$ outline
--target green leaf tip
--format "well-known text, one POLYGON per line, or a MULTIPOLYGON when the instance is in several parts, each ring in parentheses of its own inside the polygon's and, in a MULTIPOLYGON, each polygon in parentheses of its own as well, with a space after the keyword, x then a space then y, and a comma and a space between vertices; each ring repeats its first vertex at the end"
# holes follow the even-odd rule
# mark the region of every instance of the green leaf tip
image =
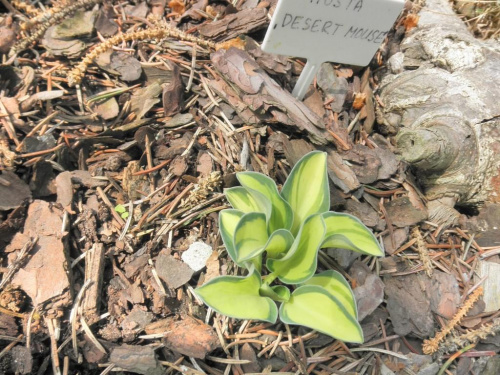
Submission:
POLYGON ((264 213, 254 212, 243 215, 236 226, 234 233, 234 243, 236 262, 237 264, 241 264, 261 254, 268 240, 267 231, 266 218, 264 213))
POLYGON ((293 221, 293 211, 289 204, 283 199, 278 191, 276 184, 271 178, 260 173, 254 172, 241 172, 236 174, 237 178, 243 187, 251 191, 256 191, 266 197, 270 202, 272 207, 269 223, 269 232, 271 233, 279 229, 291 229, 293 221))
POLYGON ((343 248, 368 255, 377 256, 383 256, 384 252, 381 248, 376 238, 373 234, 371 230, 366 227, 359 219, 349 214, 332 212, 328 212, 323 214, 326 227, 326 232, 324 241, 321 246, 322 248, 329 247, 343 248))
POLYGON ((194 291, 209 307, 219 313, 231 317, 241 319, 255 319, 275 323, 278 315, 278 310, 276 304, 271 298, 260 295, 259 291, 261 287, 261 279, 259 273, 254 269, 247 277, 231 276, 224 276, 218 277, 208 282, 194 291))
POLYGON ((302 226, 291 248, 283 258, 279 259, 268 259, 266 264, 268 269, 272 272, 277 274, 279 279, 283 282, 289 284, 298 284, 302 283, 314 275, 317 265, 317 254, 324 237, 325 231, 325 225, 321 214, 309 216, 302 226))
POLYGON ((306 285, 300 287, 293 292, 288 302, 282 304, 279 311, 281 321, 288 324, 301 325, 308 327, 346 342, 357 343, 363 343, 363 332, 358 322, 344 307, 337 299, 320 286, 312 285, 306 285))
POLYGON ((357 320, 358 316, 356 302, 351 287, 345 279, 339 272, 332 270, 328 270, 315 275, 304 283, 304 285, 314 285, 322 287, 324 289, 339 301, 349 314, 357 320))
POLYGON ((328 211, 330 207, 330 197, 327 170, 327 156, 326 152, 314 151, 307 154, 299 160, 293 168, 283 187, 281 194, 291 207, 294 215, 291 233, 296 234, 304 221, 311 215, 328 211))

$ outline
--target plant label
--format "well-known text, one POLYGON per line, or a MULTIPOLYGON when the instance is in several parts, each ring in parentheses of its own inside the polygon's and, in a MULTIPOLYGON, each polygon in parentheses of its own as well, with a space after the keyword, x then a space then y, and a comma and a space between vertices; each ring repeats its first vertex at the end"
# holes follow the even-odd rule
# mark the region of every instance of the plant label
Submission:
POLYGON ((389 31, 403 7, 405 0, 280 0, 273 15, 263 43, 262 48, 265 52, 307 58, 308 62, 297 84, 301 83, 305 88, 301 87, 305 92, 322 62, 331 61, 340 63, 363 66, 368 64, 389 31))

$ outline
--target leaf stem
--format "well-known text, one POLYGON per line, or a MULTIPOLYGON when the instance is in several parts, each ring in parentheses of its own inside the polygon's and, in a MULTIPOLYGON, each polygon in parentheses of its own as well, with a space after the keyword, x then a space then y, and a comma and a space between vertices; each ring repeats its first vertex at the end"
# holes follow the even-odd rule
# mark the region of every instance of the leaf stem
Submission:
POLYGON ((275 272, 273 273, 271 273, 264 277, 263 282, 264 283, 268 285, 270 285, 278 276, 279 275, 275 272))

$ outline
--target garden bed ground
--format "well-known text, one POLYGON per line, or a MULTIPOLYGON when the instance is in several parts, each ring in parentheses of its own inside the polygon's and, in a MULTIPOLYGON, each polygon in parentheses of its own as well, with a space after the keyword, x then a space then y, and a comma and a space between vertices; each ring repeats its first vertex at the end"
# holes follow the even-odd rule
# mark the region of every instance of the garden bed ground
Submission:
POLYGON ((450 227, 429 220, 425 197, 407 165, 397 158, 392 138, 379 135, 374 106, 384 106, 376 92, 388 58, 398 51, 399 42, 418 22, 419 5, 409 3, 392 33, 367 69, 325 63, 302 103, 289 95, 305 62, 266 54, 258 49, 276 1, 196 2, 153 0, 147 3, 87 0, 72 2, 61 0, 34 6, 22 1, 1 2, 6 6, 1 16, 0 117, 0 373, 37 374, 105 374, 112 371, 146 374, 184 373, 189 374, 311 373, 316 374, 435 374, 440 370, 455 374, 499 374, 500 359, 498 295, 500 206, 492 203, 463 211, 459 225, 450 227), (294 164, 306 153, 315 149, 327 151, 332 209, 357 216, 375 233, 387 255, 377 259, 338 249, 320 250, 317 269, 336 269, 348 279, 355 293, 366 343, 354 346, 302 327, 230 319, 208 310, 193 293, 194 288, 219 275, 243 274, 227 256, 218 231, 218 212, 229 207, 222 190, 236 185, 235 173, 246 170, 262 172, 282 185, 294 164), (131 36, 99 50, 95 45, 121 32, 131 36), (94 62, 83 56, 92 50, 94 62), (440 339, 438 331, 452 332, 440 339))

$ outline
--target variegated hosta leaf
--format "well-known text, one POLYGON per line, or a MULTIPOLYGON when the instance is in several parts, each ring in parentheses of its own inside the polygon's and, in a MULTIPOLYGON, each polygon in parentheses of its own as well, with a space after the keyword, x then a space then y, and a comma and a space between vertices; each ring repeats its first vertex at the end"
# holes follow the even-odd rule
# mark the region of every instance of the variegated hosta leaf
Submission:
POLYGON ((274 301, 268 297, 264 297, 259 294, 259 290, 261 286, 261 278, 257 271, 253 270, 247 277, 226 276, 218 277, 212 280, 195 290, 196 294, 210 307, 214 310, 224 315, 235 318, 242 319, 256 319, 266 321, 273 323, 276 322, 278 309, 274 301))
POLYGON ((327 171, 327 155, 323 152, 316 151, 309 153, 299 160, 292 170, 288 178, 283 187, 281 194, 291 207, 294 214, 293 223, 291 232, 295 235, 298 231, 302 223, 311 215, 328 211, 330 207, 330 198, 327 171))
POLYGON ((371 231, 357 218, 349 214, 330 212, 322 214, 327 228, 324 241, 321 247, 333 247, 346 249, 374 256, 383 256, 384 252, 380 247, 379 243, 371 231))
POLYGON ((262 213, 256 212, 251 212, 242 216, 235 229, 234 235, 235 261, 238 265, 243 265, 243 263, 261 254, 269 238, 267 234, 266 216, 262 213))
POLYGON ((291 248, 285 256, 281 259, 268 259, 266 264, 268 269, 272 272, 278 275, 278 277, 283 283, 292 284, 301 284, 314 275, 317 265, 317 254, 324 237, 325 231, 325 225, 321 214, 313 215, 306 219, 299 232, 291 248))
POLYGON ((286 287, 282 285, 272 286, 268 286, 270 285, 263 283, 260 289, 260 295, 268 297, 274 300, 275 301, 281 302, 285 302, 289 300, 290 296, 290 290, 286 287))
POLYGON ((221 211, 219 215, 219 227, 222 239, 229 255, 234 262, 236 262, 236 254, 233 241, 235 231, 237 225, 244 213, 241 211, 233 209, 227 209, 221 211))
POLYGON ((294 238, 290 231, 283 229, 279 229, 281 230, 274 231, 269 238, 264 250, 266 251, 268 258, 278 259, 285 255, 292 246, 294 241, 294 238))
POLYGON ((289 300, 281 305, 279 312, 281 320, 285 323, 290 324, 303 325, 343 341, 357 343, 363 343, 363 334, 360 326, 356 319, 347 311, 339 300, 326 291, 323 287, 312 285, 306 285, 300 287, 293 292, 289 300))
POLYGON ((291 229, 293 221, 293 212, 289 204, 283 199, 279 193, 274 180, 260 173, 254 172, 241 172, 236 175, 239 181, 243 187, 257 191, 265 196, 271 202, 272 210, 271 216, 269 222, 269 232, 271 233, 279 229, 291 229))
POLYGON ((232 187, 234 188, 225 189, 224 192, 227 199, 233 207, 233 208, 241 211, 245 213, 256 212, 260 212, 266 214, 266 218, 270 219, 271 213, 271 202, 262 194, 256 191, 250 191, 243 187, 232 187))
POLYGON ((349 285, 343 276, 339 272, 332 270, 328 270, 315 275, 304 283, 304 285, 315 285, 323 288, 334 297, 343 305, 347 312, 353 316, 357 321, 357 308, 353 293, 349 285))

